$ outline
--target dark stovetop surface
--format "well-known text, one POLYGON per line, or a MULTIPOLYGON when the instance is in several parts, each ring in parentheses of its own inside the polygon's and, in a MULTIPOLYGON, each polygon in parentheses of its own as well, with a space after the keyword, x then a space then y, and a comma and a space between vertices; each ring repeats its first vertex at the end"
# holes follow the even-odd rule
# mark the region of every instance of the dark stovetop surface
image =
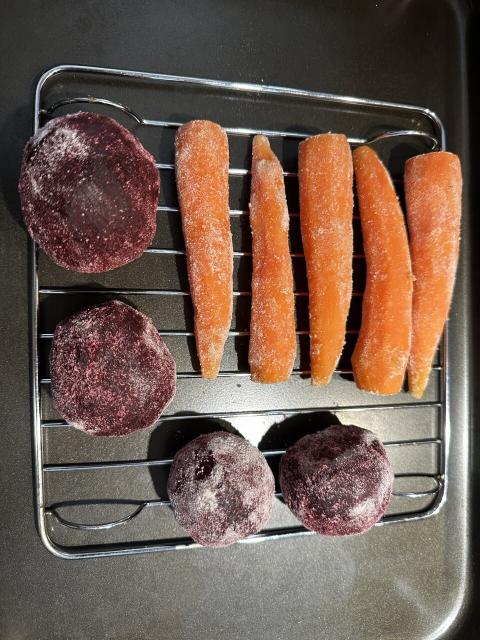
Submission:
MULTIPOLYGON (((71 563, 51 556, 42 546, 34 525, 30 444, 30 407, 28 361, 28 281, 27 236, 21 221, 16 186, 22 147, 31 132, 34 86, 41 72, 57 64, 71 63, 267 83, 425 105, 438 112, 446 127, 448 147, 468 160, 467 30, 471 13, 467 2, 343 0, 292 2, 262 1, 111 2, 49 3, 27 0, 20 4, 6 3, 0 11, 2 34, 0 45, 2 90, 0 109, 0 293, 1 442, 0 491, 3 509, 0 519, 0 638, 166 638, 170 639, 259 638, 392 638, 477 637, 471 595, 475 596, 470 545, 468 454, 468 347, 469 221, 466 207, 463 260, 452 317, 452 375, 456 374, 452 432, 451 480, 447 505, 438 516, 425 521, 378 528, 362 538, 340 542, 316 537, 256 545, 239 545, 223 551, 202 550, 71 563)), ((466 205, 470 197, 466 173, 466 205)))

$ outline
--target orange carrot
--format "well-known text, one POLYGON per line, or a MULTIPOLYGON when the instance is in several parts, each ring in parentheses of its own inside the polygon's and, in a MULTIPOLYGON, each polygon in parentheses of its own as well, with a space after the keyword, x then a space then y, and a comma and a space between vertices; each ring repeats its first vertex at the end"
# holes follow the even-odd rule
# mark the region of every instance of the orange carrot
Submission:
POLYGON ((309 294, 310 338, 310 353, 312 384, 324 385, 329 382, 338 362, 345 342, 346 324, 352 293, 352 263, 353 241, 352 219, 353 207, 353 173, 351 152, 346 136, 338 134, 323 134, 309 138, 299 145, 299 176, 301 232, 306 262, 309 294))
POLYGON ((363 300, 361 328, 352 358, 354 378, 358 387, 367 391, 383 394, 393 394, 400 391, 403 384, 411 343, 412 275, 407 235, 403 215, 390 176, 375 152, 367 146, 356 148, 353 157, 367 270, 366 287, 363 300))
POLYGON ((409 388, 414 397, 421 398, 427 385, 433 358, 447 318, 452 296, 459 251, 461 211, 462 176, 460 160, 456 155, 446 152, 433 152, 408 159, 405 169, 405 190, 414 280, 413 297, 412 347, 408 367, 409 388))
POLYGON ((272 151, 266 137, 258 135, 253 139, 252 158, 252 175, 250 209, 250 221, 252 233, 252 255, 253 263, 252 286, 252 302, 250 332, 249 361, 253 381, 265 383, 273 383, 287 380, 293 368, 296 351, 295 318, 292 266, 288 240, 289 218, 282 169, 279 161, 272 151))
POLYGON ((219 371, 225 343, 231 323, 233 287, 232 283, 233 263, 233 252, 229 213, 229 198, 228 175, 229 155, 227 135, 221 127, 213 122, 196 120, 181 126, 177 132, 175 144, 176 154, 176 180, 186 249, 188 273, 194 311, 196 345, 203 378, 215 378, 219 371))

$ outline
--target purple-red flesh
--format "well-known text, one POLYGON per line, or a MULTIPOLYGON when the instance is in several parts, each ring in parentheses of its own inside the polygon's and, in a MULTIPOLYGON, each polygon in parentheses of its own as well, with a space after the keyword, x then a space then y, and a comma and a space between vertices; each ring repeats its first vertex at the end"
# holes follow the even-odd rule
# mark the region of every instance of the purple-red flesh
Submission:
POLYGON ((124 265, 139 257, 152 241, 156 230, 156 214, 160 185, 159 173, 153 157, 127 129, 111 118, 95 113, 79 112, 51 120, 28 141, 24 151, 19 187, 23 214, 28 231, 43 251, 62 267, 79 272, 105 272, 124 265))
POLYGON ((223 547, 230 545, 264 528, 271 515, 275 485, 273 475, 264 457, 259 450, 241 437, 225 432, 214 432, 197 437, 177 452, 173 461, 168 481, 168 494, 177 520, 194 540, 204 546, 223 547))
POLYGON ((174 360, 162 338, 149 318, 128 305, 118 301, 112 301, 80 312, 59 323, 55 330, 50 356, 50 367, 53 401, 61 416, 75 427, 91 435, 100 436, 122 436, 154 425, 175 394, 176 382, 176 368, 174 360))
POLYGON ((393 471, 384 446, 372 432, 352 425, 335 425, 314 434, 304 436, 288 449, 280 464, 280 483, 286 504, 306 528, 324 535, 336 536, 364 533, 382 518, 390 502, 393 480, 393 471))

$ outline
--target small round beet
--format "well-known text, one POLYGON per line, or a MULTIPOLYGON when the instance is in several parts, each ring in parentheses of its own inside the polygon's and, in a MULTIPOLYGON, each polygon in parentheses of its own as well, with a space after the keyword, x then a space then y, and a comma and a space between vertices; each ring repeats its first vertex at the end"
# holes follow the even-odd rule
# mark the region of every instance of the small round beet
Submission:
POLYGON ((280 483, 285 502, 306 528, 321 534, 334 536, 355 534, 365 532, 381 519, 390 502, 393 479, 393 471, 384 446, 372 432, 352 425, 335 425, 317 433, 303 437, 287 450, 280 463, 280 483))
POLYGON ((211 547, 225 547, 261 530, 266 524, 271 514, 275 486, 274 477, 264 457, 258 449, 242 438, 226 432, 214 432, 197 437, 177 452, 174 458, 170 472, 167 489, 177 521, 197 543, 211 547))
POLYGON ((134 135, 113 119, 96 113, 79 112, 51 120, 28 141, 24 151, 19 187, 23 214, 28 231, 41 248, 60 266, 79 272, 105 272, 124 265, 139 257, 152 240, 156 229, 156 213, 160 184, 159 174, 154 159, 134 135))
POLYGON ((176 383, 176 369, 174 360, 151 320, 128 305, 118 301, 114 301, 86 309, 60 322, 55 330, 50 356, 50 367, 53 401, 61 416, 75 427, 91 435, 100 436, 122 436, 153 425, 174 396, 176 383))

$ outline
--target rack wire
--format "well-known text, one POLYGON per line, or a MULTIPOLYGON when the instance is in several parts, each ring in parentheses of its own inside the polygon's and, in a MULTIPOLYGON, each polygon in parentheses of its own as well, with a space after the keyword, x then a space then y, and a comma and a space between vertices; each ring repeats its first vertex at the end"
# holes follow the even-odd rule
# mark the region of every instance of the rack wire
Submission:
MULTIPOLYGON (((48 463, 48 435, 74 429, 62 421, 45 415, 50 379, 44 369, 45 347, 52 338, 52 331, 42 329, 39 317, 40 301, 43 296, 95 296, 99 295, 151 297, 158 305, 173 298, 188 299, 190 291, 164 288, 109 287, 100 289, 93 286, 57 286, 53 283, 42 284, 39 268, 39 250, 31 241, 31 327, 33 434, 37 524, 42 541, 51 552, 63 558, 77 559, 194 548, 198 546, 189 538, 161 536, 154 540, 136 541, 125 536, 120 540, 90 544, 87 537, 91 533, 125 530, 142 514, 157 507, 164 511, 170 503, 162 497, 140 499, 116 498, 117 502, 130 507, 130 512, 119 517, 97 522, 75 521, 63 515, 62 507, 69 504, 100 505, 115 502, 90 496, 88 500, 58 501, 50 499, 47 489, 47 479, 67 475, 160 468, 168 469, 172 456, 153 459, 123 459, 48 463), (58 543, 52 532, 59 527, 86 535, 88 541, 71 545, 58 543)), ((83 104, 110 109, 128 116, 137 127, 175 130, 182 121, 149 119, 129 105, 98 95, 73 95, 45 104, 45 95, 52 81, 64 88, 60 78, 81 76, 92 79, 92 88, 99 88, 93 81, 99 78, 120 84, 130 80, 146 82, 159 89, 166 86, 177 88, 192 87, 234 96, 241 100, 244 96, 268 98, 279 97, 283 100, 307 100, 315 108, 322 105, 332 109, 357 108, 368 114, 370 109, 388 115, 392 113, 418 121, 414 127, 386 128, 367 137, 349 135, 350 145, 381 144, 386 141, 412 139, 424 144, 427 149, 445 149, 443 124, 434 113, 422 107, 280 87, 114 69, 69 65, 61 65, 46 72, 38 81, 35 97, 34 128, 35 133, 45 118, 56 115, 63 109, 83 104)), ((348 415, 352 413, 373 415, 383 411, 434 411, 438 422, 436 437, 414 437, 384 442, 390 451, 429 449, 437 462, 436 469, 396 473, 395 497, 413 504, 402 511, 385 516, 378 526, 430 517, 440 509, 444 501, 447 480, 449 439, 447 358, 444 339, 439 362, 433 367, 439 379, 433 398, 423 401, 383 401, 321 404, 314 406, 271 408, 264 410, 231 410, 226 397, 222 410, 190 414, 197 420, 268 420, 271 427, 283 419, 301 416, 313 416, 320 411, 348 415), (401 489, 396 485, 416 481, 414 487, 401 489), (414 506, 426 498, 429 503, 421 508, 414 506)), ((299 141, 310 135, 311 131, 257 128, 232 125, 228 122, 221 122, 230 138, 249 138, 259 132, 272 139, 290 139, 299 141)), ((251 543, 312 534, 296 522, 261 531, 243 542, 251 543)), ((146 249, 148 256, 177 259, 185 255, 183 248, 153 247, 146 249)), ((189 339, 194 335, 190 329, 169 329, 159 325, 158 330, 163 337, 189 339)), ((283 447, 261 449, 274 468, 284 451, 283 447)), ((237 368, 220 371, 220 378, 248 378, 249 371, 237 368)), ((191 385, 201 374, 193 369, 178 372, 178 378, 191 385)), ((250 171, 244 167, 231 167, 229 173, 232 179, 247 179, 250 171)), ((162 416, 160 425, 186 420, 183 412, 162 416)), ((174 203, 158 204, 158 215, 179 213, 174 203)), ((247 329, 231 329, 230 338, 249 338, 247 329)), ((233 219, 249 215, 247 209, 233 208, 229 212, 233 219)), ((308 376, 308 368, 299 365, 293 372, 296 379, 308 376)), ((173 172, 174 163, 156 162, 160 172, 173 172)), ((251 257, 251 251, 239 250, 234 253, 235 258, 243 260, 251 257)), ((352 373, 349 366, 339 366, 335 373, 346 376, 352 373)), ((250 291, 237 289, 234 293, 235 298, 248 298, 250 291)), ((293 261, 303 261, 303 253, 292 251, 293 261)), ((308 336, 308 329, 297 329, 298 338, 308 336)), ((307 290, 295 292, 297 299, 308 297, 307 290)), ((296 171, 284 171, 286 177, 295 181, 296 171)), ((353 337, 359 329, 350 327, 347 333, 353 337)), ((364 258, 361 252, 354 255, 354 262, 364 258)), ((361 298, 363 291, 355 291, 354 298, 361 298)), ((291 218, 298 217, 298 212, 291 211, 291 218)))

